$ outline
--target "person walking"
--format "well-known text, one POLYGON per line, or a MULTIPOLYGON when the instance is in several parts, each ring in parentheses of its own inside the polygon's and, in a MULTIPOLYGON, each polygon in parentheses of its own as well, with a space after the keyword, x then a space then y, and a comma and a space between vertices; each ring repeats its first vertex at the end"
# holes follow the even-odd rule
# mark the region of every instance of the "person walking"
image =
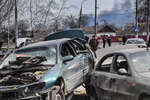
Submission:
POLYGON ((89 39, 89 37, 87 36, 85 36, 86 43, 88 43, 89 39))
POLYGON ((91 49, 93 52, 96 58, 97 58, 96 53, 96 52, 98 45, 98 39, 97 41, 95 34, 90 41, 89 44, 91 48, 91 49))
POLYGON ((123 44, 124 46, 126 42, 126 37, 125 34, 122 38, 123 44))
POLYGON ((105 35, 102 37, 103 43, 103 48, 105 48, 105 44, 106 40, 105 35))
POLYGON ((111 47, 111 37, 109 35, 107 41, 108 42, 108 46, 111 47))

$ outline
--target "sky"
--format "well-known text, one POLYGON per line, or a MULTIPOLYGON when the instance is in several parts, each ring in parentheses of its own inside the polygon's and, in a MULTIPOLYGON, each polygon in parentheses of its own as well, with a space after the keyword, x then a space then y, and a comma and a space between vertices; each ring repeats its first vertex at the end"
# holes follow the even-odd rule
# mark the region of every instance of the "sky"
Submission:
MULTIPOLYGON (((98 13, 100 13, 102 11, 109 11, 113 9, 115 1, 116 2, 119 4, 121 4, 126 0, 97 0, 98 4, 98 13)), ((95 5, 95 0, 87 0, 83 5, 83 13, 86 14, 94 14, 94 10, 95 6, 94 3, 95 5)), ((73 5, 77 7, 75 8, 74 8, 71 10, 69 10, 69 13, 75 14, 79 14, 80 9, 82 0, 69 0, 68 3, 68 5, 73 5)), ((132 2, 132 7, 134 4, 134 0, 128 0, 132 2)))
MULTIPOLYGON (((100 13, 100 15, 97 20, 98 20, 98 24, 102 24, 105 19, 106 22, 110 22, 108 23, 113 24, 119 27, 121 27, 129 23, 133 23, 135 20, 135 14, 134 16, 135 8, 135 0, 97 0, 98 4, 98 16, 100 13)), ((95 0, 87 0, 83 5, 83 12, 81 13, 86 14, 92 14, 92 17, 90 17, 89 24, 87 25, 92 26, 94 25, 94 20, 93 16, 95 12, 95 0)), ((67 5, 77 6, 75 7, 77 8, 68 9, 68 14, 70 14, 74 15, 79 16, 81 5, 82 0, 69 0, 67 5)))

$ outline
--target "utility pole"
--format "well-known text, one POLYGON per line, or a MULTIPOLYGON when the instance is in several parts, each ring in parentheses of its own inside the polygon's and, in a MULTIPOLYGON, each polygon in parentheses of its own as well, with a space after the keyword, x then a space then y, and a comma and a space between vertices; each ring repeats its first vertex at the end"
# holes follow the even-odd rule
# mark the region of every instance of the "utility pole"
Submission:
POLYGON ((7 39, 8 42, 7 47, 8 51, 10 47, 10 16, 8 19, 8 41, 7 39))
POLYGON ((88 0, 82 0, 81 5, 79 18, 79 28, 81 28, 82 20, 83 7, 84 2, 88 0))
POLYGON ((15 32, 16 42, 16 46, 17 48, 17 44, 18 34, 18 11, 17 4, 17 0, 15 0, 15 32))
POLYGON ((97 0, 95 0, 95 36, 97 33, 97 0))
POLYGON ((33 36, 33 28, 32 23, 33 25, 33 21, 32 8, 32 0, 30 0, 30 26, 31 30, 30 37, 32 33, 33 36))
MULTIPOLYGON (((150 11, 149 6, 150 8, 149 3, 150 3, 149 0, 147 0, 147 45, 150 45, 149 44, 149 9, 150 11)), ((147 47, 148 50, 148 46, 147 47)))
POLYGON ((80 10, 79 23, 79 28, 81 28, 82 15, 82 3, 81 6, 80 10))
MULTIPOLYGON (((136 0, 136 28, 138 28, 138 0, 136 0)), ((136 32, 136 36, 138 39, 138 32, 136 32)))

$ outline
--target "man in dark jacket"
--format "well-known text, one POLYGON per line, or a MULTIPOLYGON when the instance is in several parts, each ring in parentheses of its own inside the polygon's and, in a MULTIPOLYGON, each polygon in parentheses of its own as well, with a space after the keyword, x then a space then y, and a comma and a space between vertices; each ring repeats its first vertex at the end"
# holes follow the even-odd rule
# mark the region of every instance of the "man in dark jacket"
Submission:
POLYGON ((89 44, 91 48, 91 49, 94 53, 96 58, 97 56, 96 57, 96 52, 98 45, 98 39, 97 41, 95 34, 90 41, 89 44))
POLYGON ((109 48, 110 46, 111 48, 111 37, 109 36, 107 40, 109 48))
POLYGON ((103 48, 105 48, 105 45, 106 41, 105 34, 102 38, 103 42, 103 48))
POLYGON ((126 42, 126 37, 125 35, 122 37, 123 43, 124 46, 126 42))

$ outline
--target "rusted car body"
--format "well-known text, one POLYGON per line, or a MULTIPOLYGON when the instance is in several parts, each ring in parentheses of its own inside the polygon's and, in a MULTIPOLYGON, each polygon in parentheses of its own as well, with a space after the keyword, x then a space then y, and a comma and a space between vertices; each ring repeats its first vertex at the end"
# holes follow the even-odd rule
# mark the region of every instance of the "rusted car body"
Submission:
POLYGON ((87 92, 91 100, 150 100, 150 51, 145 50, 147 49, 142 49, 136 48, 134 49, 123 50, 117 51, 117 50, 107 54, 105 54, 97 64, 95 68, 90 75, 86 85, 87 92))
POLYGON ((84 82, 87 74, 92 63, 92 57, 90 52, 89 51, 81 41, 76 39, 61 39, 57 40, 49 41, 32 44, 31 44, 25 47, 19 49, 10 54, 4 60, 0 66, 0 100, 52 100, 50 99, 50 95, 54 90, 55 92, 55 96, 53 100, 64 100, 66 95, 70 93, 84 82))

